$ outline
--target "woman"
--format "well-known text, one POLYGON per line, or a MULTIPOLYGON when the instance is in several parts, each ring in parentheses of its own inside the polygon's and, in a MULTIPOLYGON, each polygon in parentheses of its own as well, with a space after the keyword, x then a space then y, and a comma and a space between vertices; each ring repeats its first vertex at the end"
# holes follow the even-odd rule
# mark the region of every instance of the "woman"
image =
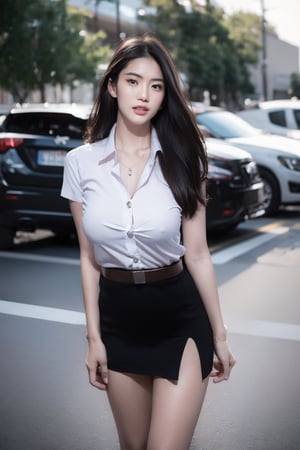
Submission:
POLYGON ((207 163, 204 145, 197 126, 182 94, 174 65, 167 51, 159 41, 151 36, 124 40, 116 50, 101 82, 99 93, 89 119, 86 134, 86 144, 70 152, 66 158, 62 195, 70 200, 70 205, 79 238, 83 295, 87 322, 88 353, 86 363, 91 384, 102 390, 106 390, 115 420, 122 450, 184 450, 189 448, 204 398, 210 373, 216 383, 228 379, 235 361, 226 339, 226 331, 221 314, 214 271, 206 240, 206 222, 205 218, 207 163), (216 356, 215 372, 211 374, 214 352, 216 356))

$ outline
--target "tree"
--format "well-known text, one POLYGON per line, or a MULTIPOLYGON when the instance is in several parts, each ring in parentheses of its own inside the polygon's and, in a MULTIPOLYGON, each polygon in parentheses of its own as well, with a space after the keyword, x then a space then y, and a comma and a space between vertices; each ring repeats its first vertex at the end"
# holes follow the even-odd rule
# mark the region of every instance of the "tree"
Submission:
MULTIPOLYGON (((253 13, 240 11, 228 16, 224 15, 223 23, 228 30, 230 38, 236 43, 239 55, 247 64, 254 64, 258 62, 258 53, 262 48, 262 18, 258 15, 253 13)), ((276 32, 274 28, 271 24, 266 24, 266 33, 269 34, 276 35, 276 32)))
POLYGON ((67 80, 66 84, 73 90, 79 80, 82 81, 93 83, 95 90, 101 73, 100 65, 106 63, 110 58, 112 51, 108 45, 102 45, 106 37, 105 33, 101 30, 94 33, 85 32, 83 33, 84 41, 76 55, 75 54, 72 62, 74 66, 69 72, 67 76, 67 80))
POLYGON ((73 10, 64 15, 61 15, 61 28, 65 31, 58 34, 56 44, 52 48, 58 49, 57 54, 57 69, 54 75, 53 82, 63 85, 68 85, 72 90, 78 81, 89 82, 93 83, 97 77, 99 64, 108 60, 111 54, 111 48, 103 43, 106 37, 105 31, 99 30, 94 33, 89 33, 85 28, 85 21, 90 18, 87 12, 82 11, 79 14, 77 10, 73 10))
POLYGON ((34 89, 39 89, 41 93, 41 100, 45 102, 45 85, 50 84, 72 85, 77 80, 94 81, 97 66, 103 57, 109 53, 109 46, 101 46, 104 35, 98 32, 97 39, 98 46, 103 49, 96 54, 93 45, 89 45, 89 38, 81 32, 85 24, 85 17, 77 12, 68 12, 66 0, 11 0, 7 0, 1 8, 0 29, 0 51, 1 55, 0 74, 0 85, 13 95, 14 100, 21 103, 25 101, 30 91, 34 89))
POLYGON ((179 20, 179 24, 182 30, 182 38, 181 43, 178 49, 177 58, 178 63, 187 74, 189 79, 189 89, 192 96, 200 91, 207 90, 218 96, 225 72, 225 67, 222 54, 221 46, 219 45, 220 39, 224 39, 224 31, 211 16, 203 15, 196 11, 191 13, 182 15, 179 20))
POLYGON ((248 64, 254 64, 258 62, 258 53, 262 47, 261 24, 261 18, 257 15, 253 13, 239 12, 228 16, 224 15, 223 20, 223 24, 228 30, 229 36, 234 42, 239 55, 240 60, 248 64))
MULTIPOLYGON (((253 87, 249 81, 249 66, 257 64, 259 60, 259 53, 262 49, 263 44, 262 29, 262 18, 256 14, 248 12, 243 12, 241 11, 228 16, 224 15, 223 22, 224 26, 228 29, 229 35, 235 46, 239 66, 242 70, 241 79, 242 92, 247 95, 252 94, 254 90, 253 87)), ((276 35, 276 32, 274 28, 271 24, 265 24, 265 32, 270 35, 276 35)))
POLYGON ((217 103, 223 102, 227 104, 231 102, 237 103, 240 92, 248 92, 252 87, 249 80, 249 74, 244 60, 239 54, 239 48, 235 40, 231 37, 228 29, 225 25, 223 20, 224 14, 222 10, 214 7, 207 2, 206 6, 199 7, 195 2, 191 2, 192 8, 184 9, 184 2, 168 0, 149 0, 148 3, 157 8, 157 14, 154 19, 156 34, 166 45, 170 50, 179 70, 187 75, 189 86, 189 94, 192 99, 200 99, 204 90, 210 91, 211 100, 217 103))
POLYGON ((0 25, 0 52, 1 56, 0 73, 0 82, 1 86, 9 91, 17 101, 23 101, 34 86, 34 78, 30 69, 33 67, 33 56, 35 44, 35 28, 36 23, 31 15, 31 4, 26 6, 24 0, 8 0, 1 6, 0 25))

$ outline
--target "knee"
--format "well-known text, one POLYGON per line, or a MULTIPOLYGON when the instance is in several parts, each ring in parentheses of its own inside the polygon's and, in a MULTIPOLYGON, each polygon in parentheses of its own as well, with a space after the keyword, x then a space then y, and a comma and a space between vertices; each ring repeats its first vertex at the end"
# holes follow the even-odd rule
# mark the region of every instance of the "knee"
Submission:
POLYGON ((155 441, 149 442, 146 448, 146 450, 189 450, 190 446, 190 442, 189 444, 185 443, 171 442, 167 440, 163 440, 159 441, 155 441))
POLYGON ((121 450, 146 450, 147 448, 147 440, 145 439, 141 439, 137 436, 132 436, 121 439, 120 446, 121 450))

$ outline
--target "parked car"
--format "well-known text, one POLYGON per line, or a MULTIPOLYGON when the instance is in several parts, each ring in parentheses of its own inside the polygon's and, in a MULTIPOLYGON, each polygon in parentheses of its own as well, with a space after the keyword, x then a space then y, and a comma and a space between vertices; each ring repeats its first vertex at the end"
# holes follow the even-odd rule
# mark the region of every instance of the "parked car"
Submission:
POLYGON ((199 125, 207 135, 224 140, 237 148, 241 148, 250 153, 257 164, 261 176, 264 182, 264 191, 265 197, 264 206, 266 215, 272 215, 276 213, 281 205, 291 205, 300 204, 300 144, 297 140, 285 137, 265 133, 261 130, 254 127, 236 115, 221 108, 215 107, 200 106, 197 103, 194 107, 194 112, 199 125))
MULTIPOLYGON (((50 229, 56 233, 63 234, 74 232, 74 227, 67 200, 60 197, 60 191, 62 182, 64 158, 68 151, 81 144, 87 118, 90 111, 90 106, 62 104, 58 105, 31 105, 14 109, 7 115, 0 132, 0 248, 11 248, 17 230, 34 231, 38 228, 50 229)), ((263 185, 251 156, 245 152, 231 149, 223 144, 212 141, 208 143, 209 167, 209 180, 208 191, 212 199, 208 205, 208 229, 227 229, 236 225, 246 218, 262 214, 262 205, 263 185)))
POLYGON ((207 191, 209 199, 207 206, 207 227, 208 231, 227 231, 231 230, 244 220, 258 217, 264 214, 264 188, 262 180, 259 174, 257 166, 250 154, 245 151, 236 148, 216 139, 207 138, 206 143, 209 163, 208 176, 207 191))
POLYGON ((1 125, 4 121, 6 117, 6 115, 2 114, 0 114, 0 127, 1 125))
POLYGON ((64 157, 67 152, 82 143, 83 130, 90 110, 90 106, 65 105, 30 105, 18 108, 12 109, 1 126, 0 133, 0 248, 11 248, 16 230, 35 231, 38 227, 52 230, 56 233, 65 233, 73 229, 73 222, 71 217, 67 200, 60 197, 60 190, 62 182, 64 157))
POLYGON ((300 139, 300 100, 276 100, 257 103, 256 108, 248 109, 238 112, 238 115, 255 127, 262 129, 271 133, 277 134, 297 139, 300 139))

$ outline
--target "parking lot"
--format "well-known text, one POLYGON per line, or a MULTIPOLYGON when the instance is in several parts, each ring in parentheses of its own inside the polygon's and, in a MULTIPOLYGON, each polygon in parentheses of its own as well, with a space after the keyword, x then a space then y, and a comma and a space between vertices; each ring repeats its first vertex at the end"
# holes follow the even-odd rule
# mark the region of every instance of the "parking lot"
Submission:
MULTIPOLYGON (((4 450, 50 450, 55 449, 76 450, 118 450, 118 440, 105 395, 89 387, 84 362, 86 349, 84 319, 80 286, 78 252, 76 241, 70 240, 63 243, 50 234, 19 236, 19 242, 11 252, 0 252, 0 349, 2 357, 1 369, 0 434, 0 448, 4 450)), ((213 237, 209 240, 219 284, 222 308, 229 331, 230 342, 238 361, 230 381, 217 386, 210 384, 206 401, 195 434, 191 450, 298 450, 300 401, 298 374, 299 370, 300 313, 299 296, 300 240, 299 209, 283 212, 274 219, 264 218, 246 222, 225 239, 213 237)))

